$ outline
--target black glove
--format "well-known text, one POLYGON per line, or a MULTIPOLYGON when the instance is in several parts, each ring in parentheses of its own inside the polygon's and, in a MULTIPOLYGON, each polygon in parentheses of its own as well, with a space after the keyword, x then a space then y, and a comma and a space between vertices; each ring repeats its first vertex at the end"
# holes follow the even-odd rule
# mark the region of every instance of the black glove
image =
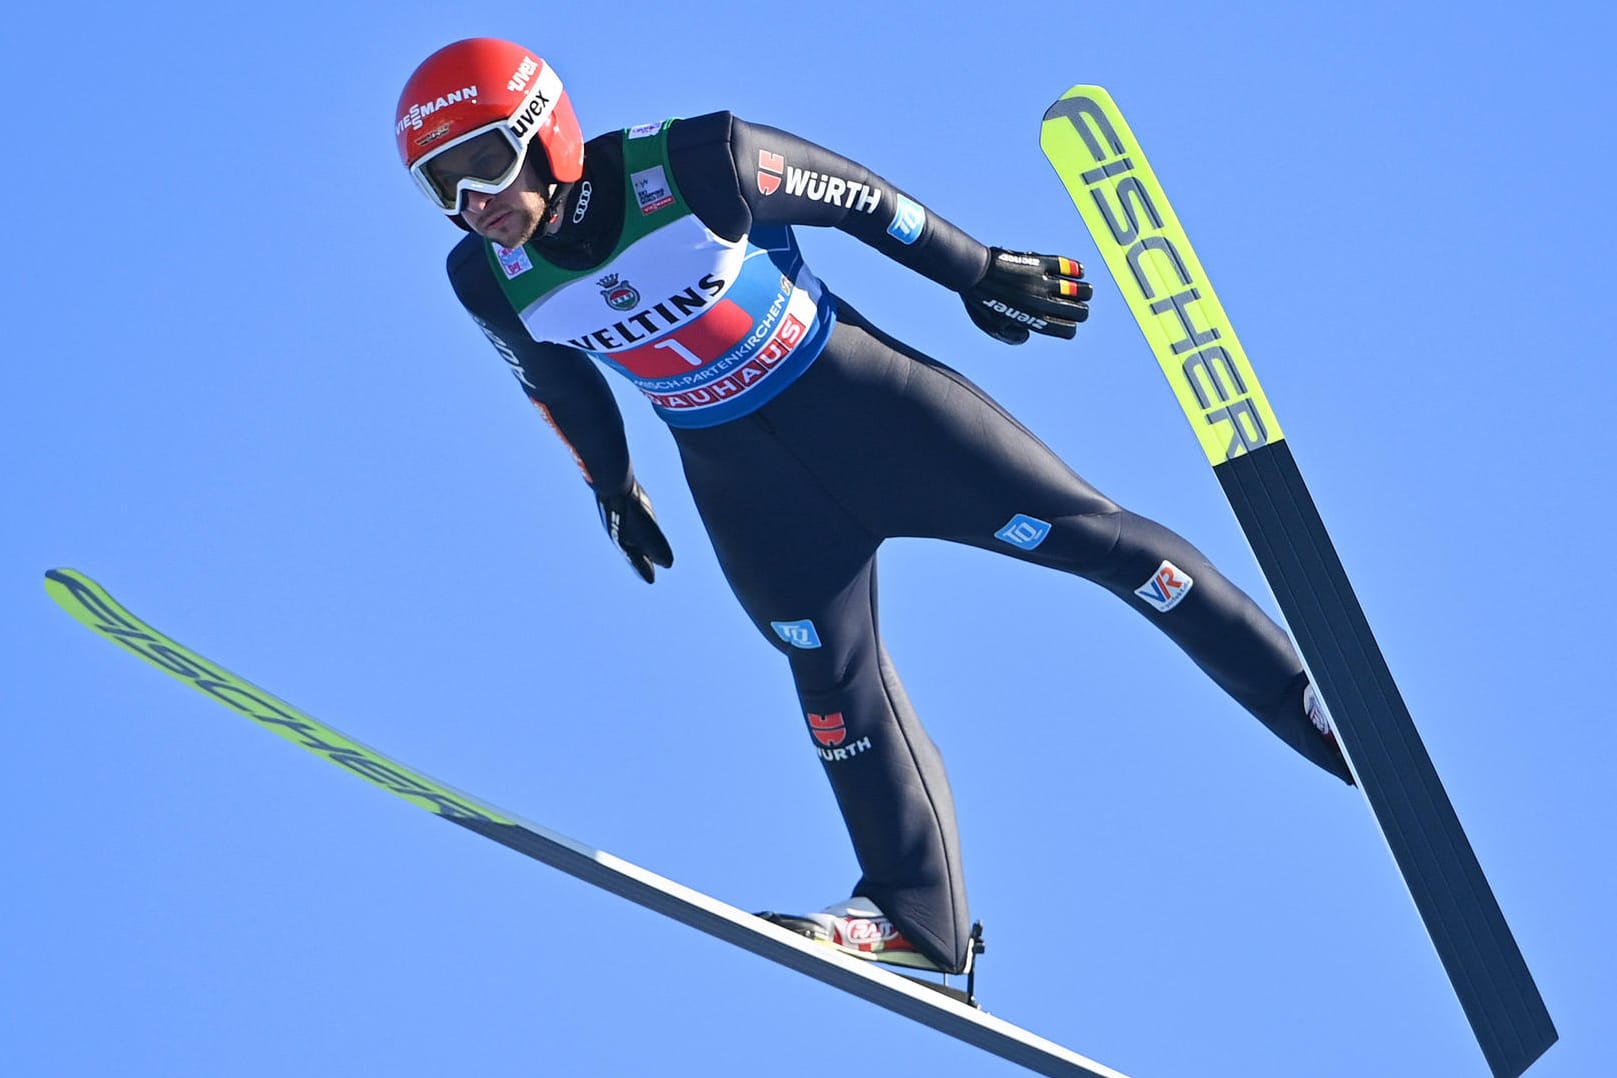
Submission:
POLYGON ((650 500, 637 481, 632 481, 628 491, 606 496, 597 494, 598 508, 603 525, 611 539, 624 553, 633 569, 648 583, 653 583, 655 574, 654 565, 671 568, 673 557, 669 543, 657 523, 650 500))
POLYGON ((1071 340, 1076 335, 1076 325, 1088 317, 1087 301, 1093 293, 1089 283, 1082 280, 1083 266, 1066 257, 1012 252, 990 247, 990 263, 982 280, 961 294, 972 321, 987 334, 1012 345, 1024 343, 1032 332, 1071 340))

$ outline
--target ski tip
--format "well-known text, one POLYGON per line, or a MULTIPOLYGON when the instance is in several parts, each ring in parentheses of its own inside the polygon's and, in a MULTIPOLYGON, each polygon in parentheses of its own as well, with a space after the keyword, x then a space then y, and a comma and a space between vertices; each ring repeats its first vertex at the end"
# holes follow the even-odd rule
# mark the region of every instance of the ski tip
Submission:
POLYGON ((1075 99, 1097 99, 1111 101, 1109 93, 1101 86, 1089 84, 1078 84, 1070 87, 1054 101, 1042 117, 1046 121, 1068 117, 1072 108, 1066 103, 1075 99))
POLYGON ((63 567, 50 569, 45 572, 43 584, 49 598, 77 620, 94 628, 93 620, 116 604, 101 586, 86 574, 73 569, 63 567))
POLYGON ((54 598, 63 593, 88 589, 101 590, 99 585, 93 578, 82 572, 68 567, 60 567, 45 570, 43 582, 46 592, 54 598))
POLYGON ((76 583, 89 581, 83 573, 69 568, 60 567, 46 570, 44 574, 44 585, 48 593, 55 594, 55 587, 67 586, 76 583))

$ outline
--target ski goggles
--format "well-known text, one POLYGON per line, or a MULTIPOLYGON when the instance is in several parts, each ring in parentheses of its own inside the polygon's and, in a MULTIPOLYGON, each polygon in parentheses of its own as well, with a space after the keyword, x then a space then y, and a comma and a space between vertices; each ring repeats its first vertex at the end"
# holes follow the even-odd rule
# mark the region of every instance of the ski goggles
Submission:
MULTIPOLYGON (((545 138, 540 134, 563 95, 561 82, 550 68, 541 66, 522 100, 507 117, 493 121, 456 136, 417 161, 409 170, 422 190, 445 214, 459 214, 463 195, 469 190, 494 196, 510 185, 519 175, 533 141, 545 138)), ((519 89, 515 84, 508 84, 509 91, 519 89)))
POLYGON ((460 213, 462 198, 468 191, 494 195, 502 191, 516 179, 525 161, 529 145, 519 140, 506 121, 497 121, 456 138, 416 163, 409 171, 423 191, 445 214, 460 213))

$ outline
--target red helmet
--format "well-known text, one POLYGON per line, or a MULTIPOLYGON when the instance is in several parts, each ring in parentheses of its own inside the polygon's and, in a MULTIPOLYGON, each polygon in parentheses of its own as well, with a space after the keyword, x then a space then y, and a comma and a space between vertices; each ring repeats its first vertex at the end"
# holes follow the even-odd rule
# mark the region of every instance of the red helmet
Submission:
POLYGON ((399 100, 395 130, 400 157, 426 195, 445 213, 458 216, 462 194, 468 190, 494 194, 508 186, 520 172, 531 144, 537 140, 544 152, 549 173, 557 182, 575 182, 582 177, 583 137, 569 99, 553 69, 519 45, 493 38, 474 38, 455 42, 430 55, 409 78, 399 100))

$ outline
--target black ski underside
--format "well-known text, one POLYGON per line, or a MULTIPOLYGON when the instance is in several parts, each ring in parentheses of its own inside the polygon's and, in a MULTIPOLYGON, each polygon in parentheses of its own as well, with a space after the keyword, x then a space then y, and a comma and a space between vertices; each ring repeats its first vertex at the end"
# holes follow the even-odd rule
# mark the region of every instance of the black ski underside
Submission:
POLYGON ((1550 1016, 1416 729, 1286 442, 1281 440, 1217 465, 1214 469, 1288 624, 1314 683, 1327 703, 1358 779, 1495 1076, 1518 1076, 1558 1038, 1550 1016))

